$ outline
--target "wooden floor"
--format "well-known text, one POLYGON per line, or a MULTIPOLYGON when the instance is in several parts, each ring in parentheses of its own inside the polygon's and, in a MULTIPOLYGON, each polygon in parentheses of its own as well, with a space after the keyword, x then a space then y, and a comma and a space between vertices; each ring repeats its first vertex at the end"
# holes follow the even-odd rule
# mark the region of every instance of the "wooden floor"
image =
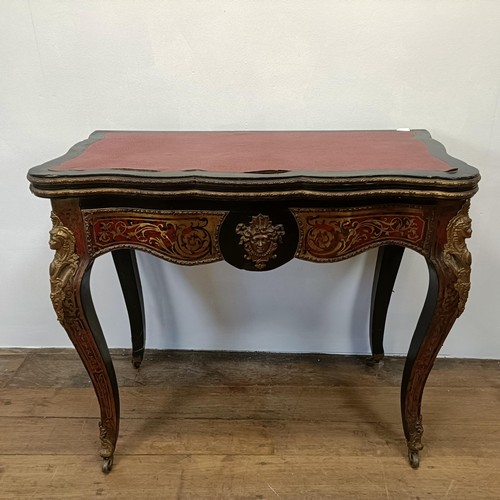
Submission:
POLYGON ((365 367, 362 358, 320 355, 202 352, 148 352, 142 368, 134 371, 124 350, 113 353, 121 391, 122 419, 113 472, 103 475, 98 450, 98 405, 82 365, 72 350, 0 350, 0 498, 101 498, 301 499, 332 498, 451 499, 500 498, 500 365, 498 361, 460 360, 439 360, 429 380, 424 399, 424 447, 419 470, 412 470, 407 462, 399 414, 399 385, 403 360, 391 358, 380 368, 365 367))

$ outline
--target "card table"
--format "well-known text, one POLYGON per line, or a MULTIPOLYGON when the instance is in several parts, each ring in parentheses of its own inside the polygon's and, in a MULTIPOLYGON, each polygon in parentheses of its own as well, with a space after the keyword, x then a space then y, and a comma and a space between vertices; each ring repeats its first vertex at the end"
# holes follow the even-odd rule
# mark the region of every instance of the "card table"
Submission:
POLYGON ((28 177, 33 194, 52 200, 50 247, 56 252, 49 269, 52 301, 58 319, 74 345, 92 381, 100 407, 100 439, 104 473, 111 470, 119 426, 119 395, 113 364, 91 299, 90 272, 95 258, 111 251, 127 307, 132 333, 132 363, 139 369, 145 346, 145 321, 141 284, 135 253, 138 249, 179 265, 206 264, 223 260, 232 266, 250 271, 270 271, 295 258, 322 264, 343 260, 372 248, 379 248, 372 290, 370 335, 371 351, 370 364, 379 364, 384 355, 383 340, 388 304, 405 247, 424 255, 429 269, 429 288, 409 349, 401 383, 401 412, 410 465, 418 468, 423 434, 421 404, 425 383, 440 349, 454 323, 464 309, 470 286, 471 255, 464 241, 472 235, 468 204, 478 188, 479 174, 475 168, 448 155, 444 147, 425 130, 402 130, 376 131, 303 131, 195 132, 99 131, 72 147, 65 155, 29 170, 28 177))

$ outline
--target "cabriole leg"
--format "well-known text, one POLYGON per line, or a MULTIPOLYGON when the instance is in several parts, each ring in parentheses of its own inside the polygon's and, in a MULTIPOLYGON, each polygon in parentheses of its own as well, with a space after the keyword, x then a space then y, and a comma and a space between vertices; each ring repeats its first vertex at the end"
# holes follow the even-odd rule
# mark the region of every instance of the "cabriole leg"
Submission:
POLYGON ((112 256, 116 268, 127 309, 131 331, 132 345, 132 362, 135 368, 139 368, 143 359, 145 344, 145 316, 141 282, 136 258, 135 251, 130 249, 122 249, 112 251, 112 256))
POLYGON ((373 282, 370 319, 370 341, 372 356, 366 360, 370 366, 378 365, 383 360, 384 354, 384 349, 383 345, 385 326, 388 309, 395 282, 404 251, 404 247, 393 245, 388 245, 379 248, 373 282))
POLYGON ((76 349, 88 373, 93 385, 99 402, 101 418, 99 423, 101 447, 100 454, 103 459, 103 472, 110 472, 119 428, 119 397, 115 373, 110 356, 92 301, 90 291, 90 273, 92 264, 86 252, 79 209, 75 202, 53 202, 54 208, 59 207, 60 211, 54 211, 52 215, 53 227, 50 234, 50 246, 56 252, 50 267, 51 299, 58 318, 76 349))
POLYGON ((410 346, 403 374, 401 393, 401 408, 404 431, 407 442, 410 464, 414 469, 419 466, 419 452, 423 448, 422 441, 423 428, 422 424, 421 405, 424 387, 438 353, 455 321, 464 309, 470 286, 470 276, 471 256, 464 241, 471 235, 470 222, 467 212, 469 203, 465 203, 460 209, 447 223, 446 232, 442 231, 443 241, 437 241, 432 255, 428 260, 430 279, 426 300, 413 337, 410 346))

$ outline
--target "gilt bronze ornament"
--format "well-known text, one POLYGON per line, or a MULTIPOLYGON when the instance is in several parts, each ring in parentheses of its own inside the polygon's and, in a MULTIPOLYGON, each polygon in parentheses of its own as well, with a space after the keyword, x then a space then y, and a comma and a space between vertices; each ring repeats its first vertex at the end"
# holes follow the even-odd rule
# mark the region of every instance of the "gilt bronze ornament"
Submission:
POLYGON ((265 268, 269 260, 276 258, 276 251, 285 234, 284 228, 282 224, 273 225, 269 217, 265 215, 260 214, 256 216, 253 216, 251 222, 248 226, 242 223, 238 224, 236 228, 236 233, 241 236, 239 244, 244 246, 245 253, 244 258, 252 261, 257 269, 262 270, 265 268))

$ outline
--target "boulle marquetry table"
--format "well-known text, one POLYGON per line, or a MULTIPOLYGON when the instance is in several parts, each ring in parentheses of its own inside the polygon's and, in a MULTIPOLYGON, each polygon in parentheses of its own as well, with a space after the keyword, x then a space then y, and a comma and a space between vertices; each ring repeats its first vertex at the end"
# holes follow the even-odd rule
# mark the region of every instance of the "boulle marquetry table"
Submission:
POLYGON ((253 271, 270 271, 295 258, 321 263, 336 262, 378 246, 378 254, 372 293, 370 337, 372 353, 369 363, 376 364, 384 357, 383 336, 389 301, 405 246, 423 255, 428 263, 429 281, 427 296, 411 342, 404 369, 401 390, 401 413, 411 466, 418 467, 422 433, 421 401, 425 383, 439 350, 458 316, 463 312, 470 286, 471 256, 464 241, 470 236, 469 200, 477 190, 478 170, 448 155, 443 146, 422 130, 397 131, 279 132, 147 132, 99 131, 72 147, 66 155, 31 169, 28 176, 33 194, 52 200, 50 244, 56 255, 50 266, 51 299, 58 318, 72 341, 92 381, 100 406, 100 438, 104 472, 111 470, 119 425, 119 394, 112 361, 92 303, 89 281, 94 258, 111 251, 127 306, 132 334, 132 362, 138 369, 144 353, 144 311, 140 279, 134 251, 141 250, 182 266, 224 261, 238 268, 253 271))

